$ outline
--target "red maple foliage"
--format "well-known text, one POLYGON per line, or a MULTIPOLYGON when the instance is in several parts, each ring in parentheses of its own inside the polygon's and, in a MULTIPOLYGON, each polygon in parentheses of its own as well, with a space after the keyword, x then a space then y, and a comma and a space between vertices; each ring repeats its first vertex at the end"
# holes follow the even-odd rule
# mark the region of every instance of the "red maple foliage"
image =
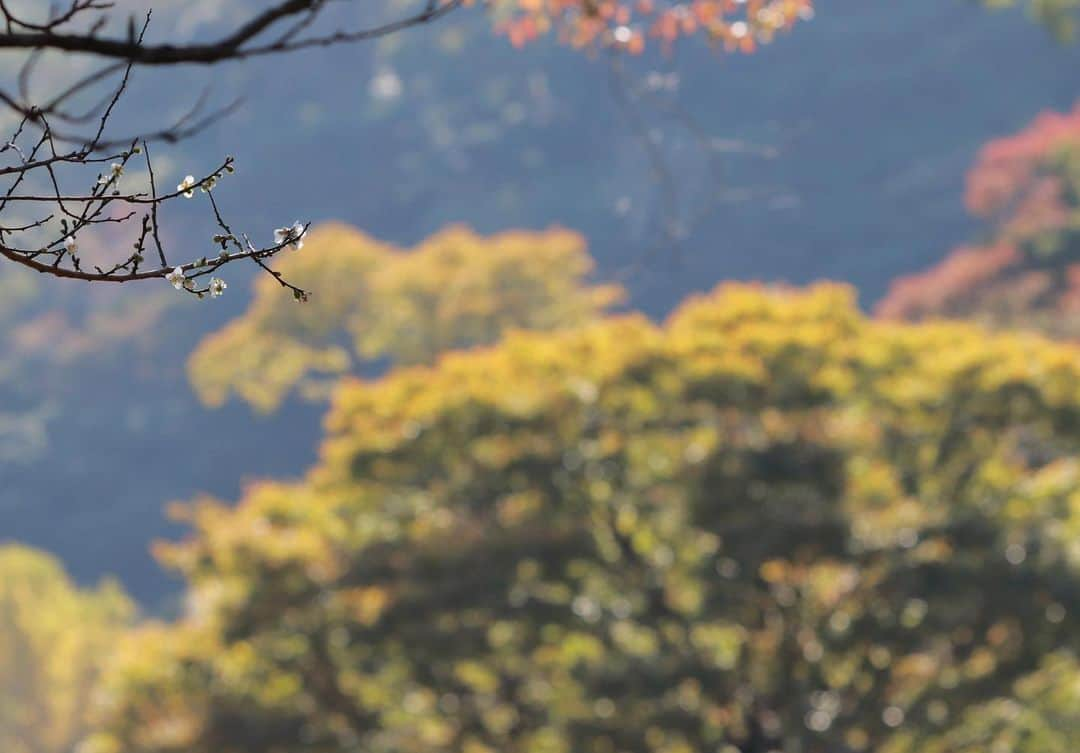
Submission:
MULTIPOLYGON (((1028 212, 1043 213, 1054 220, 1066 209, 1061 202, 1062 182, 1049 168, 1054 156, 1071 149, 1080 149, 1080 101, 1070 113, 1045 112, 1041 114, 1024 130, 1014 135, 989 142, 980 151, 975 164, 967 178, 966 205, 973 215, 988 218, 999 218, 1006 215, 1011 223, 1022 219, 1028 212)), ((1022 225, 1031 225, 1027 220, 1022 225)))
POLYGON ((1069 113, 1043 113, 1020 133, 991 141, 981 149, 967 180, 966 203, 970 212, 991 222, 992 240, 983 246, 957 248, 938 264, 922 273, 897 280, 875 310, 878 316, 889 319, 973 318, 995 326, 1034 328, 1059 336, 1080 339, 1080 103, 1069 113))
POLYGON ((1003 271, 1015 266, 1022 258, 1013 245, 1003 244, 989 247, 964 247, 955 250, 940 263, 924 272, 898 279, 892 285, 888 296, 877 305, 876 313, 879 318, 898 320, 912 320, 955 315, 965 315, 972 305, 971 296, 981 287, 996 280, 1003 271))
POLYGON ((550 31, 555 31, 560 41, 579 48, 607 48, 638 54, 644 51, 648 40, 656 41, 668 52, 680 38, 699 35, 730 51, 751 52, 801 20, 813 17, 813 0, 691 0, 687 2, 660 0, 516 0, 509 2, 495 1, 493 5, 496 15, 503 18, 496 26, 517 46, 523 45, 550 31))

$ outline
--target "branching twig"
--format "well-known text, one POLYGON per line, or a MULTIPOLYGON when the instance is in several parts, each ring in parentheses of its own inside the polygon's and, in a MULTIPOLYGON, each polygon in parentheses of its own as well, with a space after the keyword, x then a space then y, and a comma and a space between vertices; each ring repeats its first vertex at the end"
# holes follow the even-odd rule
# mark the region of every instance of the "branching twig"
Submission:
POLYGON ((257 246, 247 234, 235 233, 225 218, 213 191, 235 167, 231 157, 198 179, 190 176, 173 191, 160 192, 149 147, 153 141, 173 142, 191 136, 232 111, 238 103, 206 112, 206 93, 168 127, 125 136, 110 135, 113 118, 137 67, 187 63, 206 64, 378 37, 434 20, 460 6, 465 0, 427 0, 410 15, 380 25, 363 28, 320 30, 318 21, 329 4, 327 0, 284 0, 254 13, 234 30, 211 42, 149 44, 146 36, 153 17, 150 10, 138 23, 132 16, 123 35, 103 35, 115 7, 106 0, 69 0, 64 8, 53 8, 44 20, 27 18, 10 9, 9 0, 0 0, 0 49, 26 49, 30 53, 18 76, 16 93, 0 90, 0 104, 17 114, 18 124, 0 148, 0 179, 8 181, 0 191, 0 217, 21 208, 41 209, 33 216, 0 223, 0 257, 43 274, 92 282, 125 282, 161 278, 198 297, 220 294, 225 286, 214 274, 229 262, 250 259, 302 302, 310 294, 289 282, 269 265, 270 258, 285 249, 300 246, 309 226, 300 222, 276 231, 273 245, 257 246), (207 201, 218 232, 211 237, 219 252, 209 258, 189 253, 187 259, 174 260, 163 239, 160 221, 167 204, 194 197, 198 191, 207 201), (32 93, 37 63, 48 50, 108 58, 106 63, 35 105, 32 93), (101 266, 89 266, 78 248, 96 226, 132 226, 131 250, 101 266), (147 171, 140 187, 133 187, 128 165, 141 153, 147 171), (89 94, 96 99, 88 106, 75 104, 89 94), (145 265, 148 244, 156 262, 145 265))

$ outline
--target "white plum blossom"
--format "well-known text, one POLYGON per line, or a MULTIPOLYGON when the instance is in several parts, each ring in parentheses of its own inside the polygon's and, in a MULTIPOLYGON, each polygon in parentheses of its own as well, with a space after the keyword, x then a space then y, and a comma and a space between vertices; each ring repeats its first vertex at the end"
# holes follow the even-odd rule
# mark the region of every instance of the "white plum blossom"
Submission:
POLYGON ((274 231, 274 235, 275 245, 281 246, 287 244, 298 250, 304 246, 303 240, 306 230, 303 224, 297 221, 291 227, 279 228, 274 231))
POLYGON ((197 184, 196 179, 191 175, 187 175, 177 187, 177 191, 182 192, 186 198, 192 198, 194 195, 194 189, 197 184))
POLYGON ((189 281, 185 278, 184 272, 181 267, 177 266, 170 272, 165 275, 165 279, 172 284, 175 289, 180 290, 186 287, 189 281))
POLYGON ((211 176, 201 183, 200 186, 201 190, 205 193, 207 193, 212 190, 216 186, 217 180, 217 176, 211 176))
POLYGON ((222 296, 227 286, 226 281, 213 276, 209 282, 208 289, 211 297, 216 298, 222 296))
POLYGON ((124 166, 120 163, 111 163, 109 174, 101 176, 98 181, 99 185, 107 185, 122 176, 124 172, 124 166))
POLYGON ((64 242, 64 246, 68 254, 73 258, 77 257, 78 248, 78 244, 73 236, 68 236, 64 242))

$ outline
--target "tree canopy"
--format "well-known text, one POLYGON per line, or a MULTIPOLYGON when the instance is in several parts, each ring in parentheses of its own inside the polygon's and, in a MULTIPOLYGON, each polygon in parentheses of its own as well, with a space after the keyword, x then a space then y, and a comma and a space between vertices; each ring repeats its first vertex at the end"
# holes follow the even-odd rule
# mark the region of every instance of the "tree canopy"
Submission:
POLYGON ((824 284, 802 293, 728 284, 686 304, 661 327, 629 315, 554 333, 515 333, 494 347, 443 356, 435 366, 400 369, 374 382, 347 380, 336 393, 319 462, 302 482, 254 484, 235 509, 205 499, 181 511, 195 528, 188 541, 160 547, 160 557, 187 579, 189 611, 178 623, 148 626, 131 638, 104 683, 98 731, 86 750, 107 753, 253 753, 266 751, 683 752, 847 751, 1072 753, 1080 740, 1075 714, 1080 506, 1080 363, 1075 348, 1022 334, 992 334, 969 324, 895 324, 864 319, 847 288, 824 284))
POLYGON ((303 287, 320 290, 320 295, 304 307, 283 307, 273 279, 258 278, 248 310, 221 330, 206 337, 190 358, 188 370, 192 384, 203 401, 217 407, 234 394, 262 411, 274 410, 294 388, 311 397, 324 394, 332 382, 318 379, 319 374, 336 377, 357 365, 389 362, 401 365, 429 363, 446 350, 491 343, 510 329, 551 330, 588 322, 621 300, 624 292, 618 285, 588 285, 587 278, 594 268, 582 236, 557 227, 543 232, 509 231, 484 238, 464 226, 450 226, 409 250, 392 247, 344 225, 327 225, 312 232, 304 251, 285 258, 279 269, 303 287))
POLYGON ((895 282, 888 296, 879 304, 878 313, 888 318, 970 317, 991 325, 1030 328, 1073 339, 1080 336, 1080 102, 1070 113, 1045 112, 1019 133, 985 144, 967 178, 966 203, 970 212, 989 223, 989 236, 985 244, 958 249, 929 271, 895 282))
POLYGON ((105 583, 93 590, 80 590, 69 580, 58 561, 51 556, 23 546, 8 544, 0 546, 0 749, 8 753, 68 753, 86 732, 91 692, 104 660, 133 616, 133 606, 115 583, 105 583))

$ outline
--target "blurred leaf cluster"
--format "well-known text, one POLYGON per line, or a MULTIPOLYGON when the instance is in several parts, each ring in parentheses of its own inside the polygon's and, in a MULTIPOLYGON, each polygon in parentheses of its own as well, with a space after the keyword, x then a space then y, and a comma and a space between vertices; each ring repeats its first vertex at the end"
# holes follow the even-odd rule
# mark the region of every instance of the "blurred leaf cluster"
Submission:
POLYGON ((973 318, 990 325, 1037 329, 1057 337, 1080 338, 1080 102, 1070 113, 1042 113, 1022 132, 985 144, 968 176, 966 203, 972 214, 990 223, 990 235, 984 244, 957 249, 928 272, 895 281, 888 296, 879 304, 878 313, 887 318, 918 320, 939 317, 973 318))
POLYGON ((0 547, 0 749, 7 753, 68 753, 86 732, 93 686, 104 660, 133 616, 133 606, 115 583, 105 583, 93 590, 81 590, 71 583, 57 559, 17 544, 0 547))
POLYGON ((637 0, 633 2, 620 2, 616 0, 495 0, 489 4, 497 16, 506 19, 498 25, 516 47, 523 45, 555 29, 560 41, 578 48, 609 47, 632 54, 642 54, 649 42, 658 43, 669 53, 677 41, 685 37, 700 36, 714 46, 732 51, 753 52, 761 44, 770 42, 778 33, 788 30, 796 23, 813 17, 814 7, 812 0, 742 0, 725 2, 714 0, 692 0, 688 2, 668 2, 664 0, 637 0))
POLYGON ((254 484, 234 509, 208 499, 177 510, 195 529, 188 541, 159 547, 159 556, 188 581, 187 611, 176 623, 148 624, 126 640, 101 689, 97 732, 83 749, 91 753, 217 753, 237 751, 549 752, 834 751, 1073 753, 1080 744, 1076 702, 1080 596, 1080 360, 1074 347, 1023 334, 992 334, 968 324, 895 324, 863 318, 846 287, 823 285, 802 292, 729 284, 684 304, 664 325, 625 315, 553 333, 513 333, 496 347, 442 356, 434 366, 400 369, 375 382, 344 381, 336 393, 318 463, 302 482, 254 484))
POLYGON ((294 388, 309 397, 322 397, 338 376, 360 363, 390 362, 402 365, 431 363, 442 351, 492 343, 510 329, 550 330, 588 322, 622 300, 623 292, 617 285, 587 285, 593 264, 581 235, 557 228, 541 232, 509 231, 485 238, 462 226, 450 226, 409 250, 394 248, 345 225, 326 225, 312 232, 303 251, 280 261, 280 270, 297 285, 317 292, 306 306, 281 306, 281 291, 271 277, 258 278, 248 310, 221 330, 207 337, 190 357, 188 370, 192 385, 205 404, 218 407, 234 394, 263 411, 273 411, 294 388))

